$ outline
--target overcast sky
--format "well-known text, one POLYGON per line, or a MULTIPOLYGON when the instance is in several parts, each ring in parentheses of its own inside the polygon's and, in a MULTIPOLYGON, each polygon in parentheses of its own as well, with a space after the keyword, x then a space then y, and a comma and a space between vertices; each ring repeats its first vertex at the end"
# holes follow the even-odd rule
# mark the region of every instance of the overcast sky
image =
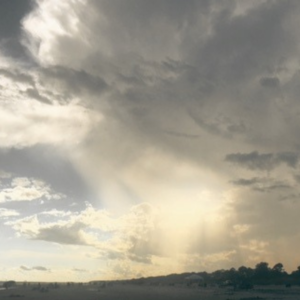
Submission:
POLYGON ((1 0, 0 8, 0 280, 11 279, 18 280, 85 281, 95 279, 117 279, 193 271, 210 271, 244 265, 254 267, 258 262, 282 263, 287 271, 295 270, 300 263, 299 255, 300 241, 300 139, 300 61, 300 4, 298 0, 238 0, 31 0, 1 0))

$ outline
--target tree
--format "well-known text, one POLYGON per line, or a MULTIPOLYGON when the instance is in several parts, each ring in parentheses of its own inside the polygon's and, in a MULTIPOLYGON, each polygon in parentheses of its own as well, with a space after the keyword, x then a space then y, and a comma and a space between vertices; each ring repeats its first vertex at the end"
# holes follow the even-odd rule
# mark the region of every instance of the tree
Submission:
POLYGON ((284 267, 282 263, 276 263, 271 270, 272 282, 275 284, 282 284, 287 281, 288 276, 289 275, 285 272, 284 267))
POLYGON ((259 273, 259 274, 263 273, 264 274, 269 272, 269 269, 268 265, 270 265, 266 262, 261 262, 257 264, 255 268, 255 273, 259 273))
POLYGON ((238 271, 240 279, 248 279, 252 278, 254 271, 253 269, 243 266, 242 266, 238 268, 238 271))
POLYGON ((278 273, 283 273, 284 272, 284 268, 282 263, 278 263, 274 265, 272 269, 274 271, 278 273))
POLYGON ((300 266, 298 266, 297 269, 298 270, 296 270, 291 273, 292 277, 297 278, 299 278, 300 276, 300 266))
POLYGON ((266 262, 261 262, 256 265, 254 272, 254 276, 258 284, 259 283, 267 283, 269 279, 271 274, 269 266, 270 265, 266 262))
POLYGON ((3 283, 3 287, 5 287, 7 289, 11 287, 15 286, 16 282, 12 280, 8 281, 7 281, 3 283))

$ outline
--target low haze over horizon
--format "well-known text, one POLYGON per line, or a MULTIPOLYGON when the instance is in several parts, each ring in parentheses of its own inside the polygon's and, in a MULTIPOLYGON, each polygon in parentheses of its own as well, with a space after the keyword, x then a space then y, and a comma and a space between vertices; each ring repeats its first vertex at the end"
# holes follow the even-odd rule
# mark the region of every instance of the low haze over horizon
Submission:
POLYGON ((288 272, 295 270, 300 263, 298 250, 300 246, 300 140, 300 71, 300 2, 296 0, 113 0, 2 0, 0 6, 0 280, 35 281, 83 281, 128 278, 246 266, 252 267, 263 260, 273 265, 281 261, 288 272))

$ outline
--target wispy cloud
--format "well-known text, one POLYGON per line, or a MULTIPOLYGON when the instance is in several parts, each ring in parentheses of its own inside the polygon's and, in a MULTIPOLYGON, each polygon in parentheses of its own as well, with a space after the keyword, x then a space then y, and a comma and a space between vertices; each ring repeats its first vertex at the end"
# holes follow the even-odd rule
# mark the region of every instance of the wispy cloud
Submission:
POLYGON ((51 272, 51 270, 45 267, 41 266, 37 266, 29 268, 29 267, 24 266, 20 266, 20 269, 24 271, 38 271, 47 272, 51 272))

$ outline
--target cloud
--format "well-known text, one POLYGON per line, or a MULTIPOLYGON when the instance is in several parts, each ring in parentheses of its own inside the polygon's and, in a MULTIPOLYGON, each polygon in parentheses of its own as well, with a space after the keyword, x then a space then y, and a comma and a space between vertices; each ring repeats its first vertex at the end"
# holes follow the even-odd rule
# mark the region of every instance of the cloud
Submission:
POLYGON ((44 198, 49 200, 52 199, 56 200, 60 199, 64 196, 61 194, 52 193, 51 188, 42 181, 37 180, 32 178, 20 177, 14 177, 10 183, 10 187, 3 187, 0 193, 0 203, 10 202, 15 201, 31 201, 44 198))
POLYGON ((195 139, 199 138, 200 136, 201 135, 193 134, 186 133, 180 132, 176 132, 168 130, 165 130, 165 133, 172 136, 180 138, 195 139))
POLYGON ((51 270, 45 267, 41 266, 36 266, 31 268, 24 266, 20 266, 20 269, 24 271, 40 271, 47 272, 51 271, 51 270))
POLYGON ((40 228, 36 235, 32 237, 37 240, 43 240, 45 241, 58 243, 60 244, 83 245, 87 244, 87 242, 82 231, 80 224, 75 224, 73 225, 65 225, 67 226, 53 225, 48 227, 44 226, 40 228))
POLYGON ((45 68, 41 70, 40 77, 41 84, 49 86, 54 85, 59 85, 59 88, 66 94, 76 95, 93 94, 97 95, 99 97, 108 87, 106 83, 100 76, 96 76, 88 73, 82 70, 78 71, 70 68, 56 66, 49 68, 45 68))
POLYGON ((28 74, 27 74, 23 71, 21 71, 17 69, 10 70, 2 68, 1 70, 0 68, 0 74, 4 77, 18 83, 21 83, 26 85, 33 86, 34 84, 34 80, 32 76, 28 74))
POLYGON ((30 50, 40 62, 47 64, 63 60, 67 63, 80 64, 85 57, 95 55, 95 51, 98 57, 115 57, 132 52, 132 48, 139 53, 143 52, 148 56, 159 59, 172 53, 176 54, 176 46, 180 40, 180 35, 177 40, 170 37, 179 30, 177 28, 184 30, 184 24, 187 15, 196 16, 195 12, 201 9, 205 10, 208 4, 189 1, 183 5, 178 1, 174 2, 168 1, 161 3, 157 1, 150 5, 143 2, 133 1, 125 5, 120 1, 112 4, 105 1, 101 2, 94 1, 87 7, 83 1, 77 1, 71 5, 67 3, 62 4, 56 1, 61 10, 54 10, 49 1, 38 2, 38 10, 33 11, 23 22, 24 28, 28 34, 27 41, 30 50), (67 49, 73 49, 72 54, 77 57, 77 62, 69 59, 65 54, 67 49), (151 52, 148 48, 150 38, 155 45, 161 45, 158 47, 152 47, 151 52), (95 28, 99 28, 102 37, 95 35, 95 28), (70 11, 67 20, 62 11, 70 11), (82 16, 88 16, 83 23, 82 16), (117 20, 112 24, 110 18, 117 20), (51 19, 56 21, 54 27, 51 19), (108 20, 106 15, 111 15, 108 20))
POLYGON ((14 112, 10 109, 5 109, 0 113, 3 124, 0 131, 0 144, 2 148, 9 148, 14 146, 19 148, 33 146, 37 144, 59 144, 69 146, 67 145, 79 143, 89 129, 91 121, 86 110, 74 105, 63 107, 55 106, 46 109, 45 107, 33 104, 33 111, 31 108, 19 106, 14 112), (47 135, 43 134, 48 131, 47 135))
POLYGON ((271 170, 277 167, 281 164, 284 164, 292 168, 296 168, 299 160, 299 155, 296 153, 288 152, 284 152, 275 154, 271 153, 264 153, 260 154, 258 151, 254 151, 250 153, 234 153, 226 155, 225 160, 229 162, 234 163, 242 167, 247 168, 251 170, 271 170))
POLYGON ((34 216, 26 217, 13 222, 5 223, 11 226, 20 234, 25 236, 30 239, 35 240, 40 240, 62 244, 77 245, 84 245, 88 244, 82 229, 86 227, 82 224, 78 223, 69 224, 66 222, 61 221, 48 224, 41 224, 39 220, 35 214, 34 216))
POLYGON ((105 211, 97 211, 89 206, 83 211, 76 214, 72 214, 65 212, 53 210, 49 212, 42 212, 38 215, 33 215, 10 222, 7 222, 7 225, 11 226, 19 233, 33 240, 41 240, 60 244, 75 245, 90 245, 94 246, 98 244, 95 234, 89 232, 89 229, 94 229, 104 233, 114 230, 113 220, 109 218, 105 211), (46 215, 50 215, 55 217, 53 222, 43 221, 42 217, 46 215))
POLYGON ((31 69, 26 73, 18 67, 12 70, 1 69, 0 85, 6 87, 0 91, 1 106, 2 108, 0 115, 2 120, 2 125, 0 131, 0 147, 3 148, 15 147, 20 148, 33 146, 37 144, 58 144, 67 146, 81 142, 89 131, 101 118, 101 114, 93 112, 79 103, 80 96, 78 91, 86 85, 88 89, 93 88, 98 91, 102 89, 101 85, 105 85, 100 79, 94 83, 91 80, 92 76, 82 72, 68 71, 65 69, 42 71, 38 69, 31 69), (53 90, 54 85, 62 87, 53 90), (67 92, 72 89, 74 92, 67 92), (47 131, 47 135, 43 134, 47 131))
POLYGON ((16 217, 20 215, 20 213, 18 211, 9 209, 1 208, 0 209, 0 218, 5 218, 16 217))
POLYGON ((203 118, 196 115, 194 115, 191 111, 190 115, 191 117, 199 127, 211 134, 216 135, 227 138, 231 138, 238 135, 244 134, 247 130, 246 126, 245 125, 242 121, 238 122, 234 121, 227 117, 222 115, 217 116, 214 120, 211 120, 206 117, 203 118))
POLYGON ((260 177, 262 178, 255 177, 254 178, 246 179, 242 178, 235 180, 232 181, 233 184, 237 186, 248 187, 254 190, 254 191, 263 192, 278 192, 278 190, 287 189, 285 190, 293 189, 293 187, 290 183, 278 180, 275 180, 271 178, 267 177, 268 178, 260 177))
MULTIPOLYGON (((226 233, 229 229, 223 222, 212 215, 202 216, 196 225, 195 218, 189 215, 191 221, 187 220, 182 212, 177 212, 183 221, 179 230, 176 221, 168 210, 159 210, 146 202, 135 206, 126 213, 118 217, 109 214, 102 210, 97 210, 88 204, 85 210, 72 215, 64 215, 63 221, 61 218, 62 214, 55 213, 56 218, 50 222, 41 218, 45 213, 6 222, 6 226, 11 226, 18 234, 34 241, 45 241, 67 246, 69 245, 88 246, 96 251, 96 258, 101 260, 105 259, 113 264, 118 264, 124 262, 149 265, 156 264, 157 260, 170 264, 169 259, 178 255, 184 256, 188 253, 204 255, 221 252, 233 247, 234 240, 226 233)), ((199 214, 195 214, 199 219, 199 214)))
POLYGON ((0 14, 0 49, 4 52, 6 56, 10 56, 15 59, 22 59, 24 60, 29 58, 25 50, 21 45, 20 40, 22 32, 21 27, 21 21, 25 15, 29 12, 31 8, 32 2, 28 0, 25 0, 21 3, 17 4, 10 1, 6 2, 2 4, 2 8, 0 14))
POLYGON ((33 270, 44 271, 48 271, 50 270, 46 268, 41 266, 37 266, 32 268, 33 270))
POLYGON ((27 89, 25 93, 26 93, 26 94, 29 98, 33 98, 37 100, 47 104, 51 104, 51 101, 47 98, 43 96, 41 96, 37 90, 33 89, 27 89))
POLYGON ((264 87, 272 88, 276 87, 275 88, 279 86, 280 84, 280 80, 276 77, 264 77, 260 79, 260 84, 264 87))
POLYGON ((84 273, 89 271, 85 269, 76 268, 71 269, 75 272, 84 273))
POLYGON ((262 179, 254 177, 256 178, 254 178, 246 179, 242 178, 232 181, 233 184, 243 186, 251 186, 261 181, 261 180, 262 179))
POLYGON ((60 211, 56 209, 53 209, 49 211, 44 211, 40 214, 45 215, 57 217, 63 217, 70 216, 72 213, 69 211, 65 212, 67 211, 60 211))

